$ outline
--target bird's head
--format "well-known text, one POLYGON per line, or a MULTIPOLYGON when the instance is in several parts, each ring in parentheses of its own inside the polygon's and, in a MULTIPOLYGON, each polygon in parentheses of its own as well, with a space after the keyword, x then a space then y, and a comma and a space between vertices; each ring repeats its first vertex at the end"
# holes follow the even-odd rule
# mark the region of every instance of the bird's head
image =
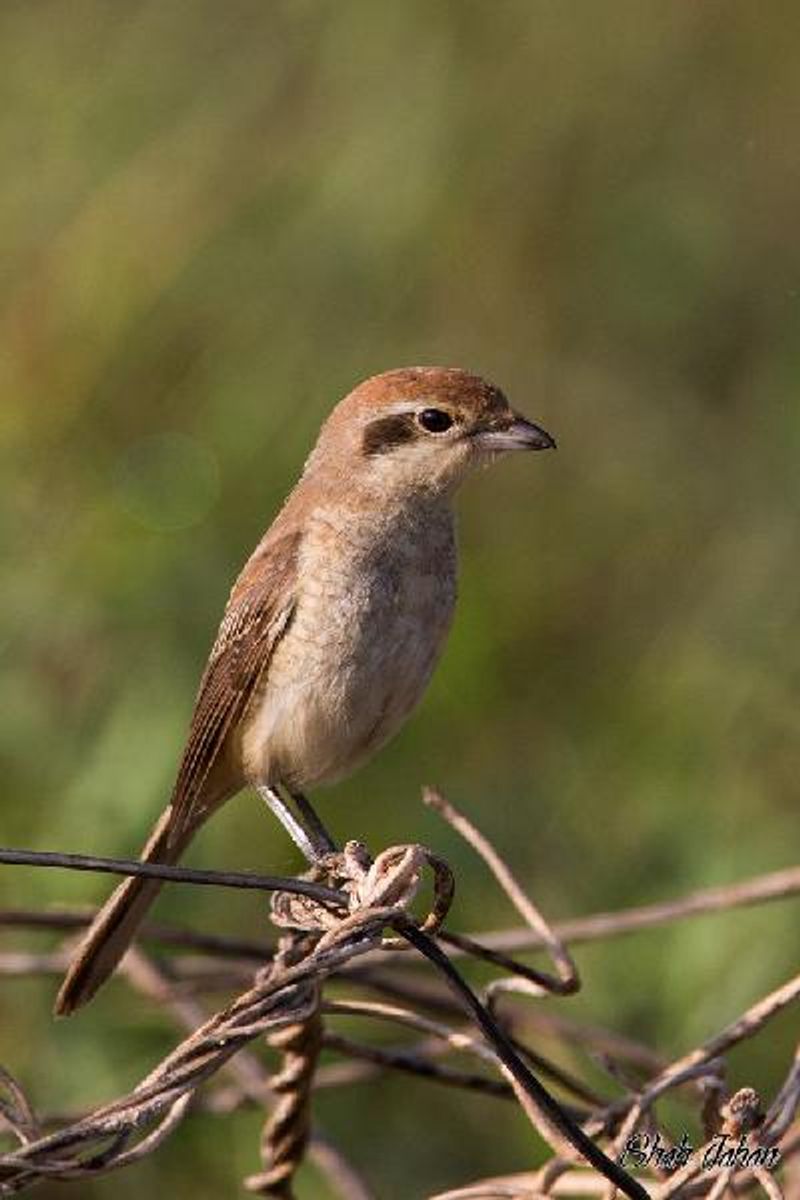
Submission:
POLYGON ((443 495, 450 492, 474 469, 508 452, 553 449, 556 443, 548 433, 516 412, 498 388, 460 368, 412 367, 388 371, 364 381, 339 403, 323 427, 310 464, 347 471, 354 486, 362 481, 393 492, 443 495))

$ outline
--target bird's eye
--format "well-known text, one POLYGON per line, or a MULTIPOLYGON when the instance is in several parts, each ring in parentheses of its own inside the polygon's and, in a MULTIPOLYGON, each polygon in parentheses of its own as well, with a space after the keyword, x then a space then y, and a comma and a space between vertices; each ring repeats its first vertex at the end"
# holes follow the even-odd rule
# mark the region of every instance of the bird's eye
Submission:
POLYGON ((418 422, 427 432, 436 434, 444 432, 451 428, 454 419, 446 412, 442 410, 434 408, 427 408, 417 413, 417 418, 418 422))

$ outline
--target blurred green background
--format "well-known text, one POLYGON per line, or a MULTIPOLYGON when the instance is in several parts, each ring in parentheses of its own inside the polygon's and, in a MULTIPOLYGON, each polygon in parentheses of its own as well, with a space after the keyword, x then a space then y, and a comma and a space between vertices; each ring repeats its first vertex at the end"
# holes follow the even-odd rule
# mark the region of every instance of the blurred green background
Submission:
MULTIPOLYGON (((424 839, 455 863, 461 887, 453 920, 462 928, 507 926, 513 919, 478 863, 418 801, 420 782, 435 781, 493 837, 552 919, 645 902, 791 864, 796 855, 800 661, 798 570, 800 422, 800 154, 800 14, 794 4, 567 0, 141 0, 5 1, 0 10, 0 341, 3 559, 0 692, 4 844, 128 856, 135 852, 170 788, 199 674, 233 576, 282 500, 331 405, 364 375, 407 363, 461 364, 486 375, 559 438, 559 453, 507 464, 473 482, 462 499, 462 602, 449 648, 421 712, 371 766, 318 801, 334 832, 373 845, 424 839)), ((586 994, 549 1005, 679 1053, 718 1029, 797 966, 796 904, 706 919, 578 953, 586 994)), ((523 1120, 498 1101, 463 1098, 402 1077, 320 1096, 318 1121, 361 1165, 381 1200, 404 1200, 487 1173, 529 1167, 538 1151, 523 1120)), ((53 979, 2 984, 0 1056, 47 1112, 106 1100, 134 1083, 176 1037, 157 1012, 116 983, 72 1023, 52 1024, 53 979)), ((153 1186, 203 1199, 240 1196, 239 1177, 256 1169, 258 1117, 253 1112, 216 1121, 194 1116, 153 1159, 79 1192, 123 1200, 153 1186)), ((198 839, 189 861, 209 866, 288 871, 298 862, 253 796, 242 795, 198 839)), ((265 918, 258 898, 170 889, 157 913, 216 930, 253 931, 265 918)), ((99 902, 109 888, 99 877, 3 869, 2 903, 99 902)), ((737 1083, 775 1089, 798 1029, 791 1013, 734 1057, 737 1083)), ((3 934, 5 946, 45 946, 42 935, 3 934)), ((304 1200, 327 1195, 312 1171, 299 1189, 304 1200)))

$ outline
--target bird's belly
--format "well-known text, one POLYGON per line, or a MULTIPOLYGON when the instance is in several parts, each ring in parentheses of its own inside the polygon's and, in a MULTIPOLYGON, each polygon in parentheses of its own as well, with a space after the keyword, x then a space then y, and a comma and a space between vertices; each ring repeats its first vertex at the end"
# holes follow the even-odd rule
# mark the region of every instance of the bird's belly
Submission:
POLYGON ((452 616, 455 589, 452 574, 439 565, 430 573, 413 572, 393 588, 382 574, 377 582, 357 578, 338 588, 322 580, 302 597, 290 629, 276 649, 262 693, 256 701, 245 733, 243 755, 248 775, 300 789, 334 781, 346 775, 392 736, 421 698, 439 656, 452 616))

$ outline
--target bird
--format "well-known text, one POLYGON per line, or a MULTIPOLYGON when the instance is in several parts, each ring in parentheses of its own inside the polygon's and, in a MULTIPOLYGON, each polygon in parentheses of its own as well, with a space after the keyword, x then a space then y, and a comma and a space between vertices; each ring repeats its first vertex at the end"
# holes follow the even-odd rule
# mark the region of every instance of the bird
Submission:
MULTIPOLYGON (((336 848, 306 797, 307 790, 344 779, 389 741, 420 701, 439 658, 452 620, 457 593, 457 555, 453 498, 459 486, 472 472, 511 452, 554 449, 555 438, 513 408, 500 388, 459 367, 415 367, 388 370, 362 382, 331 410, 296 485, 234 582, 200 685, 170 800, 140 854, 144 862, 174 864, 202 824, 234 794, 251 785, 266 802, 312 865, 336 848)), ((68 1015, 87 1002, 116 968, 161 887, 160 879, 129 876, 101 907, 72 958, 55 1003, 56 1015, 68 1015)))

